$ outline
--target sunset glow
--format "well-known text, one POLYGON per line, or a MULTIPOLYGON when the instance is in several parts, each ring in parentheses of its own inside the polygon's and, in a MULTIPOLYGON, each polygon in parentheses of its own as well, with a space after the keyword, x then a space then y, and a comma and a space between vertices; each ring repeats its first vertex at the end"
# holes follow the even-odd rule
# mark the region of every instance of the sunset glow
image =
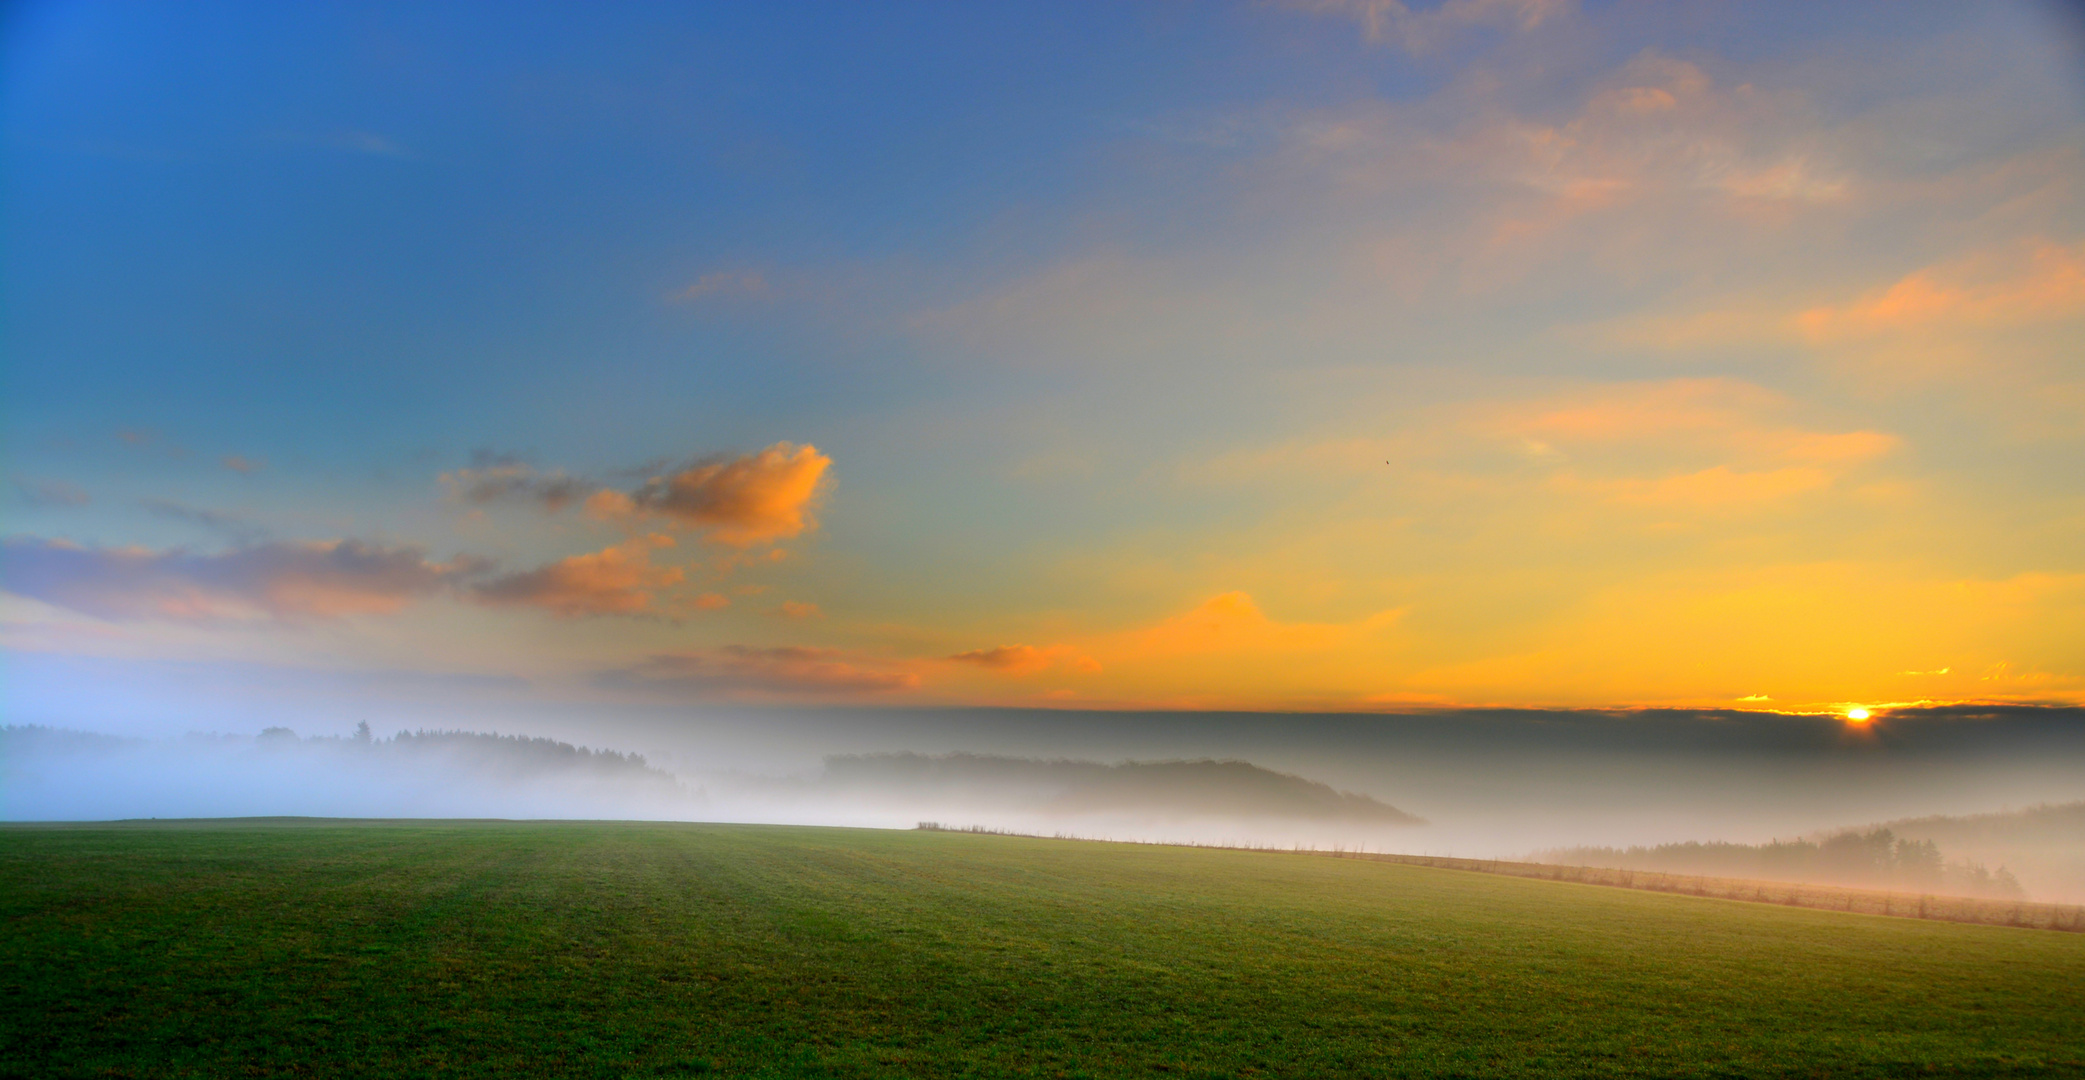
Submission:
POLYGON ((2035 2, 1893 8, 1819 4, 1682 17, 1546 0, 1518 5, 1310 3, 839 8, 786 30, 747 8, 547 8, 540 20, 447 20, 420 8, 239 8, 45 4, 15 23, 6 65, 9 480, 0 644, 36 671, 87 659, 141 679, 202 665, 230 689, 321 671, 393 692, 570 706, 865 705, 1376 711, 1497 706, 1835 711, 1844 700, 2085 702, 2085 112, 2071 22, 2035 2))
POLYGON ((0 1073, 10 1075, 1255 1076, 1973 1075, 2080 1067, 2085 1038, 2085 332, 2085 3, 2072 0, 614 0, 6 0, 0 22, 0 905, 8 914, 0 1073))

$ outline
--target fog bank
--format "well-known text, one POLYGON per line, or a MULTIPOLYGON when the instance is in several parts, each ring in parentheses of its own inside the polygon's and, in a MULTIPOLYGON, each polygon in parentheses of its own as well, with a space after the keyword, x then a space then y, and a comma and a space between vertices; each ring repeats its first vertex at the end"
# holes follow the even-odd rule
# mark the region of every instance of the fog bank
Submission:
POLYGON ((1859 728, 1834 717, 1709 710, 1464 710, 1382 715, 589 705, 457 693, 448 684, 330 685, 322 692, 241 697, 255 684, 214 669, 96 679, 89 670, 17 670, 9 718, 124 737, 126 748, 91 766, 60 754, 29 770, 17 748, 6 749, 0 812, 13 819, 244 814, 658 818, 908 827, 919 821, 1108 838, 1342 846, 1478 858, 1522 858, 1541 849, 1703 843, 1754 845, 1891 822, 1900 837, 1935 840, 1944 852, 2011 867, 2037 898, 2067 884, 2028 872, 2012 853, 1913 828, 1912 819, 1955 818, 2085 799, 2085 710, 2070 707, 1962 706, 1887 709, 1859 728), (495 731, 641 755, 644 768, 678 786, 604 784, 599 777, 495 774, 424 755, 342 756, 363 719, 379 742, 416 729, 495 731), (1209 813, 1190 784, 1168 788, 1162 762, 1231 802, 1223 813, 1209 813), (295 727, 297 747, 261 745, 266 727, 295 727), (1282 810, 1284 798, 1319 808, 1307 814, 1282 810), (36 689, 63 674, 66 694, 36 689), (1330 813, 1335 804, 1390 812, 1330 813))

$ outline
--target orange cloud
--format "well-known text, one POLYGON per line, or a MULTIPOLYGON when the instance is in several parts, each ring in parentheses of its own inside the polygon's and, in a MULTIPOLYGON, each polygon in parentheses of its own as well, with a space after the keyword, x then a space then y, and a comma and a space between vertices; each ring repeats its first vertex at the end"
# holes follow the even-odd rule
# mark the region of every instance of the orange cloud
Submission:
POLYGON ((814 603, 784 600, 777 609, 777 614, 787 618, 799 619, 821 617, 823 611, 814 603))
POLYGON ((947 657, 949 661, 1017 675, 1033 674, 1059 664, 1077 671, 1092 673, 1102 670, 1099 662, 1069 646, 1057 645, 1041 648, 1022 643, 968 651, 947 657))
POLYGON ((695 463, 675 473, 652 478, 629 496, 603 491, 587 501, 587 512, 603 518, 651 517, 690 527, 705 529, 719 542, 741 547, 795 537, 816 525, 813 511, 822 494, 831 459, 812 446, 779 442, 755 454, 727 460, 695 463))
POLYGON ((1118 644, 1131 656, 1142 658, 1241 651, 1266 652, 1289 652, 1325 649, 1347 642, 1358 631, 1380 629, 1395 623, 1403 614, 1402 608, 1382 611, 1356 624, 1281 623, 1269 618, 1246 592, 1233 590, 1210 598, 1191 610, 1129 635, 1118 644))
POLYGON ((1589 480, 1561 473, 1553 483, 1559 490, 1591 492, 1618 503, 1652 506, 1718 507, 1763 503, 1830 487, 1835 480, 1831 473, 1815 467, 1795 467, 1756 471, 1740 471, 1722 465, 1703 470, 1651 479, 1632 478, 1589 480))
POLYGON ((265 468, 265 462, 258 459, 252 459, 237 455, 227 455, 221 459, 221 464, 227 469, 242 474, 250 474, 265 468))
POLYGON ((1757 426, 1751 415, 1786 404, 1780 395, 1751 383, 1729 379, 1678 379, 1600 386, 1553 400, 1504 407, 1483 426, 1560 441, 1567 440, 1602 442, 1639 440, 1680 434, 1695 437, 1757 426))
POLYGON ((631 524, 647 522, 672 527, 706 531, 711 539, 739 548, 793 538, 816 526, 814 512, 826 486, 832 459, 812 446, 782 442, 741 457, 696 460, 671 473, 652 477, 634 491, 623 492, 561 472, 540 472, 519 463, 502 462, 444 473, 439 480, 452 498, 476 504, 513 499, 533 501, 554 512, 576 503, 593 519, 631 524))
POLYGON ((569 557, 531 571, 496 578, 472 590, 474 597, 492 604, 518 604, 539 607, 563 617, 642 614, 657 611, 658 592, 681 582, 685 572, 677 567, 656 567, 649 560, 653 548, 672 547, 673 538, 653 533, 597 552, 569 557))
POLYGON ((1950 265, 1925 268, 1843 306, 1820 306, 1801 313, 1794 320, 1805 337, 1818 342, 1942 328, 1980 328, 2062 320, 2085 314, 2085 244, 2067 247, 2043 241, 2011 252, 1989 253, 1950 265))
POLYGON ((596 681, 609 688, 703 698, 795 699, 885 693, 918 687, 919 675, 898 665, 828 649, 785 647, 762 648, 734 645, 705 651, 655 655, 633 666, 600 673, 596 681))
POLYGON ((1894 452, 1902 443, 1895 435, 1871 430, 1813 431, 1776 419, 1791 406, 1782 396, 1743 381, 1722 379, 1689 379, 1604 387, 1575 394, 1565 400, 1503 407, 1478 422, 1480 432, 1515 440, 1528 457, 1559 467, 1548 479, 1552 490, 1592 494, 1613 502, 1650 506, 1730 507, 1766 503, 1830 487, 1851 470, 1894 452), (1616 469, 1639 472, 1647 459, 1684 467, 1657 476, 1611 475, 1616 469), (1588 462, 1606 462, 1608 475, 1588 462))
POLYGON ((448 587, 456 578, 476 571, 479 564, 465 559, 449 564, 430 563, 422 549, 406 546, 392 547, 349 540, 267 542, 209 555, 134 547, 111 549, 19 537, 4 543, 5 588, 8 592, 105 619, 162 619, 186 621, 269 618, 288 620, 388 613, 448 587))
POLYGON ((1049 657, 1041 650, 1023 643, 969 651, 948 657, 952 661, 998 670, 1017 671, 1036 671, 1048 666, 1049 657))

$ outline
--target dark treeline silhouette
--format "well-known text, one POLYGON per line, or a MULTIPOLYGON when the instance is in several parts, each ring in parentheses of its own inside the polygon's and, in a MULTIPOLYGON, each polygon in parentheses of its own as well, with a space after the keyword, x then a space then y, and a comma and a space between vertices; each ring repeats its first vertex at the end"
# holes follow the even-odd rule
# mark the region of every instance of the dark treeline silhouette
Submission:
POLYGON ((629 774, 670 781, 670 775, 650 767, 643 755, 579 746, 547 738, 470 732, 422 730, 396 733, 389 743, 404 751, 444 751, 485 765, 523 771, 582 771, 600 774, 629 774))
POLYGON ((350 737, 318 736, 303 738, 287 727, 267 727, 255 738, 256 745, 263 747, 351 748, 361 746, 375 752, 422 756, 441 755, 456 763, 505 773, 585 773, 599 776, 624 775, 632 779, 672 781, 671 775, 650 767, 642 754, 593 749, 547 738, 452 730, 403 730, 387 738, 373 737, 365 721, 350 737))
POLYGON ((2025 891, 2006 868, 1989 869, 1979 863, 1964 860, 1948 861, 1935 841, 1901 837, 1889 828, 1843 831, 1817 840, 1777 840, 1758 845, 1692 842, 1622 848, 1578 847, 1547 850, 1535 856, 1539 862, 1737 878, 1826 883, 1861 887, 1940 892, 1995 898, 2019 898, 2025 891))

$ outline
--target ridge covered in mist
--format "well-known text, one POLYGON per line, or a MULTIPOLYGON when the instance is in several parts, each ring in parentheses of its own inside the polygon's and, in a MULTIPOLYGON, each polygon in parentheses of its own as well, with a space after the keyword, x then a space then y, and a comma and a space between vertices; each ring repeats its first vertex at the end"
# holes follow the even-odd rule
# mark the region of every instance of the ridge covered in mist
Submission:
POLYGON ((270 727, 255 737, 195 734, 172 740, 147 740, 36 726, 0 727, 0 815, 15 820, 103 820, 117 818, 305 815, 371 817, 695 817, 707 798, 638 755, 588 748, 545 738, 458 731, 406 731, 378 739, 363 724, 354 737, 300 736, 286 727, 270 727))
POLYGON ((1882 823, 1898 835, 1928 841, 1966 860, 2009 868, 2033 896, 2074 902, 2085 901, 2085 801, 2037 805, 2018 810, 1958 816, 1938 815, 1900 819, 1882 823))
POLYGON ((195 735, 157 742, 36 726, 0 728, 0 815, 10 819, 91 820, 115 818, 301 815, 375 817, 568 817, 730 820, 902 826, 928 816, 991 821, 1028 828, 1076 829, 1100 835, 1152 836, 1152 828, 1220 822, 1233 833, 1265 825, 1356 829, 1424 824, 1422 819, 1373 798, 1239 760, 1192 760, 1118 763, 963 754, 890 753, 834 756, 813 776, 786 777, 693 772, 683 776, 655 767, 644 756, 533 737, 450 730, 405 731, 379 739, 364 724, 351 736, 301 737, 286 727, 269 727, 257 736, 195 735))
POLYGON ((1542 861, 1566 864, 1877 887, 1946 891, 1970 896, 2019 897, 2072 902, 2085 897, 2085 800, 1981 814, 1903 818, 1864 827, 1824 830, 1799 839, 1755 844, 1685 842, 1623 848, 1584 846, 1550 849, 1535 856, 1542 861))
POLYGON ((1949 860, 1934 842, 1896 836, 1890 829, 1840 832, 1820 840, 1772 841, 1757 845, 1721 842, 1689 842, 1622 848, 1581 846, 1539 852, 1536 860, 1552 863, 1696 875, 1945 893, 1992 898, 2017 898, 2026 895, 2016 878, 2003 866, 1995 870, 1964 859, 1949 860))
POLYGON ((1133 813, 1242 819, 1271 818, 1420 826, 1425 820, 1366 795, 1337 790, 1326 784, 1236 760, 1127 761, 1114 764, 957 753, 942 755, 882 753, 828 757, 820 784, 836 791, 904 791, 923 797, 968 799, 993 808, 1018 806, 1045 814, 1080 815, 1133 813))

